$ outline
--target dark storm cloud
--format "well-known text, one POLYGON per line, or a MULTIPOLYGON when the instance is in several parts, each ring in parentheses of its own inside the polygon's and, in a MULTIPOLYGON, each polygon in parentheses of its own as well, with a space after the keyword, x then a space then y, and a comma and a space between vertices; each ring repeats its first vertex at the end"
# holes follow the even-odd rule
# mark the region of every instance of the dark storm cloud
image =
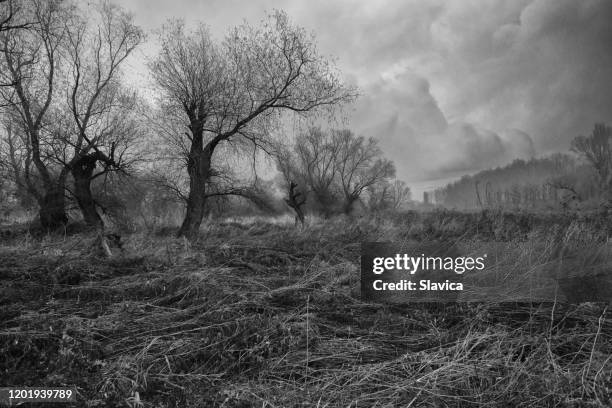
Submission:
POLYGON ((508 22, 490 30, 491 35, 475 36, 464 34, 458 26, 454 31, 460 39, 452 50, 451 58, 457 62, 457 69, 449 73, 444 83, 448 89, 455 83, 454 89, 448 98, 446 107, 464 118, 494 127, 519 127, 533 136, 539 151, 566 149, 571 138, 590 129, 594 121, 610 119, 611 85, 608 79, 612 71, 612 36, 609 22, 612 16, 612 1, 590 1, 536 0, 523 7, 516 22, 508 22))
POLYGON ((379 137, 386 153, 398 163, 398 176, 408 181, 423 181, 443 178, 507 163, 517 157, 567 150, 571 139, 579 134, 589 132, 596 121, 612 122, 612 0, 546 0, 364 1, 285 1, 267 0, 255 2, 229 1, 160 1, 130 0, 121 2, 134 11, 139 21, 148 28, 158 27, 168 16, 185 17, 188 21, 201 20, 210 25, 214 35, 221 37, 227 28, 246 19, 257 22, 267 9, 282 8, 299 24, 316 33, 320 52, 337 57, 337 63, 347 79, 360 87, 363 95, 354 107, 350 125, 359 133, 379 137))
POLYGON ((385 151, 396 163, 400 174, 409 174, 417 180, 455 176, 509 162, 516 158, 530 158, 535 154, 533 144, 530 135, 518 130, 505 130, 499 133, 468 122, 447 120, 431 93, 428 81, 412 73, 405 72, 390 79, 381 79, 369 87, 358 104, 353 115, 353 123, 362 128, 362 133, 379 137, 385 151), (376 112, 375 117, 370 117, 370 112, 376 112))

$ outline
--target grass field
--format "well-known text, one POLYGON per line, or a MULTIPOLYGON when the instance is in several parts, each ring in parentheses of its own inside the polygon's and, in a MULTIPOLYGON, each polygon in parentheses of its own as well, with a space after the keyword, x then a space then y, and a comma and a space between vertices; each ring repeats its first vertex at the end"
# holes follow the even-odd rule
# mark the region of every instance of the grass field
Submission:
POLYGON ((607 221, 556 217, 556 224, 535 215, 514 215, 437 213, 430 215, 412 214, 351 222, 345 219, 311 222, 303 231, 285 223, 251 222, 207 223, 195 244, 172 236, 171 229, 139 232, 124 236, 124 249, 110 260, 98 256, 91 250, 96 237, 85 233, 36 237, 15 227, 5 228, 0 248, 0 386, 77 386, 80 406, 101 407, 484 407, 612 407, 612 317, 607 305, 598 303, 564 304, 475 303, 387 305, 361 301, 359 291, 360 242, 447 237, 472 245, 503 243, 514 249, 504 261, 515 273, 554 255, 561 244, 573 251, 608 243, 607 221))

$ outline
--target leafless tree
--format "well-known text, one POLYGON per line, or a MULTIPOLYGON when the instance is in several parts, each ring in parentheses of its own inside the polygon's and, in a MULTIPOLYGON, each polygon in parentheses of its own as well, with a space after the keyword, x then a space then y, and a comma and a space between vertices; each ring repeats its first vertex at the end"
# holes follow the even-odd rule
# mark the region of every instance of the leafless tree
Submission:
POLYGON ((394 180, 391 184, 391 199, 390 201, 391 209, 396 210, 401 208, 405 204, 411 200, 411 189, 407 186, 405 182, 401 180, 394 180))
POLYGON ((38 202, 41 225, 51 230, 66 222, 65 201, 66 180, 71 173, 75 182, 74 194, 88 224, 101 226, 101 220, 96 211, 89 188, 96 163, 103 163, 104 169, 119 168, 117 152, 125 145, 126 110, 129 98, 117 79, 119 66, 143 38, 141 31, 133 25, 131 16, 106 1, 86 6, 66 1, 28 0, 29 19, 35 22, 26 30, 13 30, 0 34, 0 44, 4 69, 0 74, 0 82, 11 85, 0 88, 0 94, 7 104, 9 117, 16 119, 26 136, 28 151, 39 182, 34 184, 31 177, 24 178, 38 202))
POLYGON ((64 187, 67 172, 54 167, 46 158, 53 135, 47 127, 51 105, 56 93, 57 69, 60 62, 60 47, 65 37, 65 23, 68 13, 67 9, 60 1, 50 1, 32 0, 28 5, 29 18, 34 22, 28 30, 10 30, 0 33, 0 45, 2 57, 2 68, 0 72, 0 82, 9 86, 0 87, 0 94, 13 113, 13 117, 18 117, 28 141, 33 165, 36 169, 41 181, 41 190, 36 190, 35 196, 40 206, 39 214, 42 225, 47 228, 54 228, 66 222, 64 187))
POLYGON ((290 162, 295 166, 293 180, 302 180, 305 186, 312 195, 322 214, 327 217, 334 212, 334 207, 338 200, 339 191, 337 183, 338 171, 338 162, 337 158, 340 147, 334 140, 330 133, 324 131, 318 127, 310 127, 306 132, 300 135, 295 143, 293 157, 290 162))
MULTIPOLYGON (((258 152, 252 149, 250 153, 242 145, 235 146, 230 143, 217 147, 209 172, 209 176, 205 183, 205 215, 209 217, 214 211, 221 212, 229 206, 236 203, 236 199, 242 198, 254 205, 259 209, 268 212, 276 211, 271 202, 268 190, 263 186, 255 171, 252 172, 255 177, 251 177, 244 172, 252 169, 255 164, 254 156, 258 152), (249 157, 249 166, 244 166, 245 156, 249 157)), ((188 204, 190 183, 187 168, 190 147, 184 142, 189 140, 183 136, 176 134, 176 128, 180 128, 180 124, 175 124, 172 117, 165 115, 163 111, 155 111, 158 115, 149 115, 149 125, 153 131, 163 136, 158 138, 159 143, 155 145, 155 161, 154 166, 150 166, 151 182, 172 196, 177 204, 184 205, 188 204)))
POLYGON ((368 188, 368 201, 370 210, 375 211, 394 210, 398 210, 411 199, 411 191, 404 181, 400 180, 395 180, 392 182, 384 180, 369 187, 368 188))
POLYGON ((332 107, 353 99, 355 93, 343 85, 329 62, 318 54, 312 38, 303 29, 293 26, 283 12, 276 11, 259 28, 244 24, 234 29, 221 44, 214 43, 205 27, 201 26, 193 32, 187 33, 182 22, 172 21, 161 32, 161 53, 150 66, 153 76, 163 95, 165 108, 179 118, 185 131, 181 132, 188 146, 187 169, 190 180, 186 214, 178 234, 192 238, 197 234, 205 211, 206 193, 206 181, 210 178, 213 158, 220 144, 250 145, 255 149, 270 153, 272 149, 271 131, 278 126, 282 112, 292 112, 305 115, 326 107, 332 107))
POLYGON ((602 124, 596 124, 591 134, 587 136, 579 136, 574 139, 571 144, 572 150, 583 156, 594 168, 598 174, 601 188, 604 192, 608 194, 612 193, 612 127, 602 124))
POLYGON ((372 138, 365 139, 361 136, 356 136, 349 130, 337 130, 332 132, 332 144, 338 148, 334 148, 337 173, 344 196, 343 212, 347 214, 351 212, 353 205, 367 188, 387 180, 395 176, 395 168, 393 162, 384 158, 376 140, 372 138))
POLYGON ((310 127, 304 133, 300 134, 291 149, 278 149, 277 165, 288 188, 291 181, 304 186, 319 208, 316 208, 326 217, 337 211, 341 205, 343 213, 350 213, 354 204, 364 192, 374 186, 387 181, 396 173, 392 162, 384 158, 376 140, 372 138, 357 137, 349 130, 339 130, 325 131, 318 127, 310 127))
POLYGON ((143 31, 133 23, 132 16, 116 6, 104 1, 93 6, 95 13, 82 13, 73 15, 66 23, 66 39, 64 48, 67 54, 68 90, 66 97, 66 104, 71 116, 73 131, 65 143, 72 150, 70 160, 63 163, 69 168, 74 180, 74 194, 87 224, 96 227, 102 227, 102 220, 97 211, 91 190, 91 181, 111 170, 123 170, 126 164, 123 158, 137 132, 135 121, 130 114, 136 102, 135 96, 124 90, 120 82, 120 66, 143 40, 143 31), (102 170, 94 174, 97 163, 101 164, 102 170))

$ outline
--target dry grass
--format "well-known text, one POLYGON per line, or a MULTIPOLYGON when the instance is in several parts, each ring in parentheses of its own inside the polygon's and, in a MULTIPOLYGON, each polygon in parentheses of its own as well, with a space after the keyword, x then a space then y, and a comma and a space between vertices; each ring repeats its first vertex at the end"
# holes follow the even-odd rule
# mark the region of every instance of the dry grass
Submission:
MULTIPOLYGON (((23 234, 6 240, 0 248, 0 350, 2 354, 0 385, 77 385, 82 406, 175 407, 397 407, 455 407, 610 406, 612 402, 612 317, 604 304, 560 305, 495 304, 379 305, 359 300, 359 242, 399 240, 458 229, 461 221, 441 217, 433 228, 430 221, 414 220, 408 225, 385 219, 352 223, 340 219, 325 223, 314 221, 304 231, 295 230, 289 222, 273 224, 257 221, 205 225, 201 241, 194 243, 151 232, 127 236, 124 253, 111 260, 100 259, 89 253, 94 236, 83 235, 35 239, 23 234)), ((508 259, 514 257, 515 270, 521 270, 558 244, 537 232, 507 245, 508 259)), ((478 245, 478 235, 458 237, 469 245, 478 245)), ((574 246, 594 237, 579 238, 575 231, 570 240, 574 246)))

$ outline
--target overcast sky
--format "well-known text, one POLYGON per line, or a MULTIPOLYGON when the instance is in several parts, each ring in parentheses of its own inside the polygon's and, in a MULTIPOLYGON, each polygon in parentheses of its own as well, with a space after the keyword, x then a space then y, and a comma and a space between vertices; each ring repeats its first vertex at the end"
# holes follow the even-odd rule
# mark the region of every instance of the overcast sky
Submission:
MULTIPOLYGON (((316 34, 320 53, 337 57, 337 64, 346 79, 360 88, 362 94, 349 115, 349 125, 356 133, 379 138, 386 154, 397 163, 398 177, 412 185, 419 198, 422 190, 467 173, 507 163, 518 157, 526 158, 557 151, 567 151, 572 137, 590 132, 595 122, 612 123, 612 0, 408 0, 374 1, 304 0, 300 1, 156 0, 117 0, 119 4, 134 12, 136 20, 146 31, 158 28, 168 17, 180 17, 191 23, 200 20, 209 25, 214 36, 221 38, 229 28, 247 20, 255 24, 272 8, 283 8, 295 22, 316 34)), ((147 54, 148 45, 140 53, 147 54)))

